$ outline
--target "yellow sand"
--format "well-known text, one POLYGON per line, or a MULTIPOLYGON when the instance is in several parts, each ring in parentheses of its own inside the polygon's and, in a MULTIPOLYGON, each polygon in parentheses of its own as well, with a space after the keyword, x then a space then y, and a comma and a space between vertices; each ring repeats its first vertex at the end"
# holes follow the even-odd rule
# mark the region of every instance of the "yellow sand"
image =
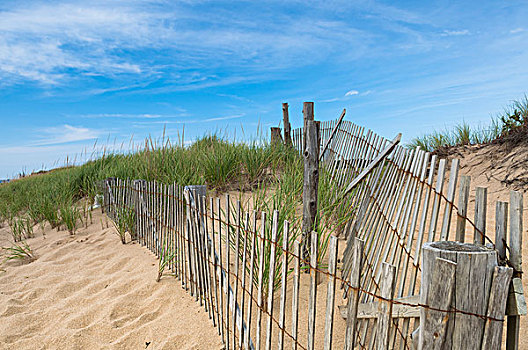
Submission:
MULTIPOLYGON (((136 244, 122 245, 113 228, 101 227, 101 212, 97 209, 94 213, 94 224, 79 231, 76 236, 70 236, 66 231, 44 230, 44 239, 41 231, 37 231, 37 238, 27 240, 38 256, 37 260, 29 264, 7 264, 2 267, 6 272, 0 272, 0 349, 222 349, 221 340, 203 308, 181 287, 181 283, 170 276, 164 276, 160 283, 155 282, 157 271, 157 260, 148 250, 136 244)), ((0 228, 0 245, 6 246, 9 235, 8 227, 0 228)))

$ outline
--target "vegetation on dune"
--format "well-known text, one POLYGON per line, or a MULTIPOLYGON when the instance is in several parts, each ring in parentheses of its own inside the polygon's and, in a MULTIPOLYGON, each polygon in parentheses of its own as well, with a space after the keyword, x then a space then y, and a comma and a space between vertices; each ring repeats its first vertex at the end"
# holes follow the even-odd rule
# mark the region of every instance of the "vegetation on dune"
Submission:
POLYGON ((492 119, 490 124, 486 127, 473 127, 465 122, 460 123, 450 130, 437 131, 414 138, 408 145, 411 148, 419 147, 424 150, 431 152, 438 151, 451 147, 467 145, 484 144, 492 142, 496 140, 506 139, 521 132, 526 132, 528 128, 528 98, 526 95, 523 99, 515 101, 500 114, 492 119))
MULTIPOLYGON (((167 140, 156 142, 151 139, 147 140, 144 148, 136 152, 105 154, 80 166, 57 169, 50 172, 20 179, 0 187, 0 221, 17 222, 18 227, 27 227, 26 221, 32 224, 48 222, 53 228, 66 227, 71 234, 75 233, 82 219, 87 220, 86 207, 92 205, 99 190, 96 183, 106 178, 113 177, 124 179, 141 179, 169 184, 176 183, 181 185, 204 184, 211 190, 219 192, 230 190, 251 191, 254 210, 266 212, 270 221, 275 209, 279 212, 278 247, 282 246, 285 220, 290 223, 288 245, 292 251, 294 241, 300 239, 303 180, 303 160, 296 150, 280 144, 273 145, 263 142, 238 143, 225 140, 214 135, 209 135, 199 139, 187 148, 180 143, 174 144, 167 140), (79 202, 84 197, 84 216, 81 211, 79 202)), ((353 209, 334 204, 339 192, 330 179, 330 174, 323 169, 320 173, 319 200, 319 215, 316 221, 316 230, 320 236, 320 258, 325 255, 329 234, 340 229, 341 224, 347 220, 353 209)), ((126 231, 134 238, 135 217, 133 211, 120 211, 114 224, 123 244, 126 231)), ((256 247, 256 261, 260 261, 259 256, 264 255, 264 278, 266 283, 269 275, 271 252, 270 240, 272 227, 269 221, 264 230, 265 244, 263 253, 256 247)), ((165 267, 173 258, 167 250, 160 259, 160 277, 165 267)), ((275 284, 278 288, 282 259, 277 259, 275 284)), ((236 231, 234 227, 230 229, 231 241, 235 245, 236 231)), ((28 233, 18 233, 19 239, 30 238, 28 233)), ((232 217, 230 222, 235 223, 235 207, 230 210, 232 217)), ((240 240, 240 253, 243 251, 243 240, 240 240)), ((282 251, 277 248, 276 256, 282 251)), ((252 248, 248 242, 247 251, 252 248)), ((256 232, 262 232, 259 226, 256 232)))

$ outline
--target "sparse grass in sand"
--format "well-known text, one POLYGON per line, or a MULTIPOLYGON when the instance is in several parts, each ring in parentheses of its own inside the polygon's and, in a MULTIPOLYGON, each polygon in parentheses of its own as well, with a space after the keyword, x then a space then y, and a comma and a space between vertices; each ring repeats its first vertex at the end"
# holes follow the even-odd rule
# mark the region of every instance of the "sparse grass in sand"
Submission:
POLYGON ((513 101, 511 105, 505 108, 503 112, 497 116, 492 118, 491 123, 486 127, 478 126, 474 127, 464 122, 455 126, 452 130, 434 131, 431 133, 422 135, 411 140, 407 147, 414 148, 419 147, 424 150, 431 152, 436 151, 450 147, 477 144, 485 144, 506 136, 528 127, 528 98, 526 95, 524 99, 513 101))
POLYGON ((158 272, 156 280, 158 283, 161 279, 165 269, 176 257, 176 253, 174 250, 170 250, 167 244, 165 243, 164 242, 161 252, 158 263, 158 272))
POLYGON ((118 208, 117 213, 116 219, 114 223, 117 233, 122 243, 126 245, 126 233, 128 232, 132 239, 135 239, 135 212, 131 209, 123 207, 122 208, 118 208))
POLYGON ((60 210, 60 214, 61 222, 64 224, 70 235, 74 235, 78 227, 79 222, 82 218, 81 210, 77 206, 70 202, 66 202, 61 205, 60 210))
POLYGON ((12 235, 14 242, 19 242, 25 239, 34 237, 33 224, 32 220, 26 217, 22 217, 18 218, 14 217, 9 219, 8 220, 9 226, 11 230, 12 235))
POLYGON ((3 255, 3 262, 16 260, 26 262, 33 262, 36 258, 32 250, 25 240, 14 244, 10 247, 2 247, 3 255))

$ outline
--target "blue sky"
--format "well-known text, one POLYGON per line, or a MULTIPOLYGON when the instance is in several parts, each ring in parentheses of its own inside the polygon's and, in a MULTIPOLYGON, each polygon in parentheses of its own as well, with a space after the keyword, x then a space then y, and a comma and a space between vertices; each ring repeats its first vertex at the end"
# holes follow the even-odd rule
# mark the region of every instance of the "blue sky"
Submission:
POLYGON ((477 125, 486 123, 509 103, 528 92, 528 5, 526 1, 309 1, 23 1, 0 1, 0 178, 63 164, 66 157, 74 158, 84 150, 92 151, 94 143, 127 146, 131 137, 137 142, 149 135, 159 138, 165 125, 169 136, 174 136, 185 127, 185 139, 190 140, 207 132, 224 131, 241 139, 256 134, 258 125, 265 130, 281 121, 281 102, 289 102, 292 125, 299 126, 302 121, 302 101, 315 101, 316 120, 336 119, 343 108, 347 108, 347 118, 387 137, 403 132, 405 141, 420 134, 450 126, 461 120, 477 125))

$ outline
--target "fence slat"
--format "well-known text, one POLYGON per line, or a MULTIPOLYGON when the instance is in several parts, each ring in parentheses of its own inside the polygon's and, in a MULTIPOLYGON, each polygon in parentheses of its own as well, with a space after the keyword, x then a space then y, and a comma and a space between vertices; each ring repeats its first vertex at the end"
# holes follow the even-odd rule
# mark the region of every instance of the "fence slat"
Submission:
POLYGON ((395 281, 396 268, 390 264, 384 263, 382 265, 381 294, 382 299, 378 300, 378 317, 376 331, 376 341, 378 350, 385 350, 389 349, 390 331, 392 320, 392 310, 395 281))
POLYGON ((487 200, 487 188, 481 187, 476 187, 475 208, 475 220, 474 239, 474 243, 483 245, 485 244, 486 222, 487 200))
POLYGON ((423 284, 427 283, 427 290, 421 294, 421 304, 429 306, 420 308, 420 330, 419 345, 418 349, 442 349, 444 344, 447 328, 449 314, 439 310, 448 310, 451 305, 455 280, 455 273, 457 264, 449 260, 436 257, 432 255, 430 257, 436 261, 428 263, 433 267, 432 271, 428 271, 431 276, 424 277, 423 284))
POLYGON ((332 342, 333 322, 334 314, 335 292, 336 277, 337 257, 337 253, 338 241, 337 237, 332 235, 329 239, 328 254, 328 271, 327 294, 327 298, 325 318, 324 349, 329 350, 332 348, 332 342))
POLYGON ((300 271, 300 256, 301 252, 300 243, 296 240, 294 243, 294 256, 293 260, 294 268, 292 283, 292 323, 291 327, 292 341, 292 349, 297 350, 298 328, 298 321, 299 299, 300 271))
POLYGON ((281 287, 280 309, 279 320, 279 336, 277 348, 281 350, 284 348, 285 319, 286 296, 287 288, 288 261, 288 251, 289 229, 289 222, 285 220, 283 228, 283 234, 282 241, 283 239, 282 249, 282 260, 281 287))
POLYGON ((279 213, 276 209, 273 214, 272 227, 272 232, 270 246, 269 274, 268 282, 267 319, 266 344, 266 349, 271 350, 272 325, 273 309, 273 303, 275 275, 276 251, 276 247, 278 231, 278 219, 279 213))
POLYGON ((349 299, 347 306, 347 320, 344 350, 353 350, 356 336, 356 328, 358 308, 360 296, 360 287, 361 273, 363 266, 363 258, 364 242, 358 238, 354 238, 354 243, 351 261, 352 261, 352 267, 350 273, 349 281, 351 289, 347 295, 349 299))
POLYGON ((318 233, 312 230, 311 237, 310 267, 310 290, 309 294, 308 317, 308 343, 307 350, 313 350, 315 346, 315 326, 317 290, 317 281, 318 273, 317 269, 318 265, 318 233))
POLYGON ((248 349, 250 334, 251 336, 252 316, 253 295, 254 283, 255 257, 256 248, 257 226, 257 213, 255 210, 253 213, 253 226, 251 232, 251 250, 250 267, 249 290, 249 299, 247 313, 247 330, 244 337, 244 345, 246 349, 248 349))
POLYGON ((264 261, 264 242, 266 226, 266 213, 262 211, 261 216, 261 233, 259 239, 259 267, 258 274, 259 280, 257 299, 257 304, 258 308, 256 324, 256 349, 261 349, 261 328, 263 308, 263 286, 264 282, 263 279, 264 267, 263 269, 264 261))
POLYGON ((457 219, 456 234, 455 238, 457 242, 465 242, 465 237, 467 217, 467 207, 469 199, 470 183, 472 177, 466 176, 461 176, 460 182, 459 197, 458 202, 457 219))
MULTIPOLYGON (((513 272, 513 268, 496 266, 494 271, 487 312, 487 317, 491 318, 500 319, 504 317, 508 293, 509 285, 513 272)), ((486 323, 482 345, 482 350, 493 350, 500 349, 502 341, 503 322, 495 320, 488 319, 486 323)))
MULTIPOLYGON (((514 272, 511 289, 513 290, 512 296, 514 299, 512 300, 517 312, 519 305, 526 309, 526 305, 523 294, 518 296, 523 300, 517 300, 517 294, 515 290, 516 283, 522 287, 520 279, 522 272, 522 245, 523 223, 523 196, 521 192, 510 191, 510 206, 509 215, 510 229, 509 259, 514 272)), ((520 315, 509 315, 507 318, 507 325, 506 350, 517 350, 519 342, 520 319, 520 315)))

